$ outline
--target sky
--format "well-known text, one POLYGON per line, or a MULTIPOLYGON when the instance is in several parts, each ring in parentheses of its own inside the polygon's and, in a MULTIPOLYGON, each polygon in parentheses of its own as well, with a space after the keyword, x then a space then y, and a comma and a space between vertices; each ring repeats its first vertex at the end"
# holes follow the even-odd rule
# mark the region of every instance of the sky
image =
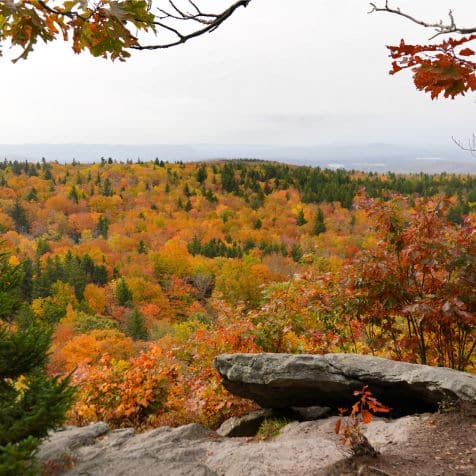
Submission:
MULTIPOLYGON (((113 63, 84 54, 76 55, 62 42, 38 47, 28 60, 13 65, 9 60, 14 54, 6 49, 0 63, 1 108, 0 121, 0 144, 50 143, 165 144, 234 144, 305 145, 387 143, 403 145, 420 144, 450 144, 451 136, 468 137, 476 130, 474 97, 435 101, 415 89, 408 73, 388 76, 390 62, 385 45, 398 43, 402 37, 410 41, 425 42, 432 34, 397 17, 381 14, 368 15, 369 5, 367 0, 253 0, 248 7, 239 11, 217 31, 174 49, 150 52, 137 52, 125 63, 113 63)), ((451 5, 459 24, 476 25, 476 8, 473 0, 394 0, 393 4, 429 20, 443 18, 451 5)), ((231 0, 201 2, 207 5, 229 4, 231 0)))

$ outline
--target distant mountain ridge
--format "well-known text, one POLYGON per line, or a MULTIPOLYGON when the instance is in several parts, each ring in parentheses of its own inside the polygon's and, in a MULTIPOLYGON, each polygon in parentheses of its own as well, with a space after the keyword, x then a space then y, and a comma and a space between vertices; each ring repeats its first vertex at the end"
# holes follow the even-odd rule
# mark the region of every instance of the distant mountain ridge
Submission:
POLYGON ((188 145, 160 144, 117 145, 113 144, 8 144, 0 145, 0 159, 39 161, 43 156, 49 161, 70 162, 74 159, 80 162, 97 162, 103 157, 122 161, 139 159, 145 161, 157 159, 167 161, 195 161, 221 159, 248 158, 272 160, 300 165, 309 165, 333 168, 340 168, 379 172, 416 172, 439 173, 443 172, 462 173, 476 173, 476 159, 454 145, 442 146, 403 146, 377 143, 373 144, 302 146, 192 144, 188 145))

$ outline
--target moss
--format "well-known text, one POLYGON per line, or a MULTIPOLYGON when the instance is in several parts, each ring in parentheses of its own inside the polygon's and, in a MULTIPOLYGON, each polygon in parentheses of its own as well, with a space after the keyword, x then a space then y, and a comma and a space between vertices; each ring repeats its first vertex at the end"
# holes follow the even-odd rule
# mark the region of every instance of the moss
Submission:
POLYGON ((256 440, 265 441, 275 437, 280 433, 281 429, 289 423, 289 420, 282 418, 277 419, 275 418, 271 418, 269 419, 265 419, 262 424, 261 424, 256 436, 256 440))

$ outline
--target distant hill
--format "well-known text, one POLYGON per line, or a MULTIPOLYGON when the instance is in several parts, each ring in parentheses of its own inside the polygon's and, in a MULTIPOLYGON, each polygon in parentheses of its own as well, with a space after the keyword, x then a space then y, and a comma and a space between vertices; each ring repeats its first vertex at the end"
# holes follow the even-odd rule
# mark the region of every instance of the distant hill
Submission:
POLYGON ((230 158, 252 158, 298 164, 381 172, 391 171, 396 172, 419 172, 438 173, 442 172, 463 173, 476 173, 476 159, 454 145, 421 147, 415 146, 402 146, 374 143, 376 144, 309 146, 239 145, 209 145, 205 144, 175 145, 154 144, 150 145, 76 144, 12 144, 0 145, 0 158, 11 160, 24 160, 37 161, 44 157, 49 161, 70 162, 74 159, 80 162, 90 162, 99 161, 101 157, 110 157, 120 161, 140 159, 146 161, 157 158, 166 161, 194 161, 230 158))

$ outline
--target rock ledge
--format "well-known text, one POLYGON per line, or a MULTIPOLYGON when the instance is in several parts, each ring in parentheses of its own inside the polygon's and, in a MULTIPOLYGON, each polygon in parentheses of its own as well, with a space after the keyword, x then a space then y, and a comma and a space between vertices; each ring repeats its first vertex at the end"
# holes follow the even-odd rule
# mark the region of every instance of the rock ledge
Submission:
POLYGON ((399 362, 376 357, 350 354, 302 355, 265 353, 261 354, 226 354, 216 357, 215 365, 223 380, 223 385, 233 394, 253 400, 264 408, 281 408, 315 406, 328 406, 334 409, 351 405, 354 400, 353 391, 367 385, 380 401, 394 409, 394 416, 431 411, 436 411, 441 402, 476 402, 476 376, 451 369, 399 362))

